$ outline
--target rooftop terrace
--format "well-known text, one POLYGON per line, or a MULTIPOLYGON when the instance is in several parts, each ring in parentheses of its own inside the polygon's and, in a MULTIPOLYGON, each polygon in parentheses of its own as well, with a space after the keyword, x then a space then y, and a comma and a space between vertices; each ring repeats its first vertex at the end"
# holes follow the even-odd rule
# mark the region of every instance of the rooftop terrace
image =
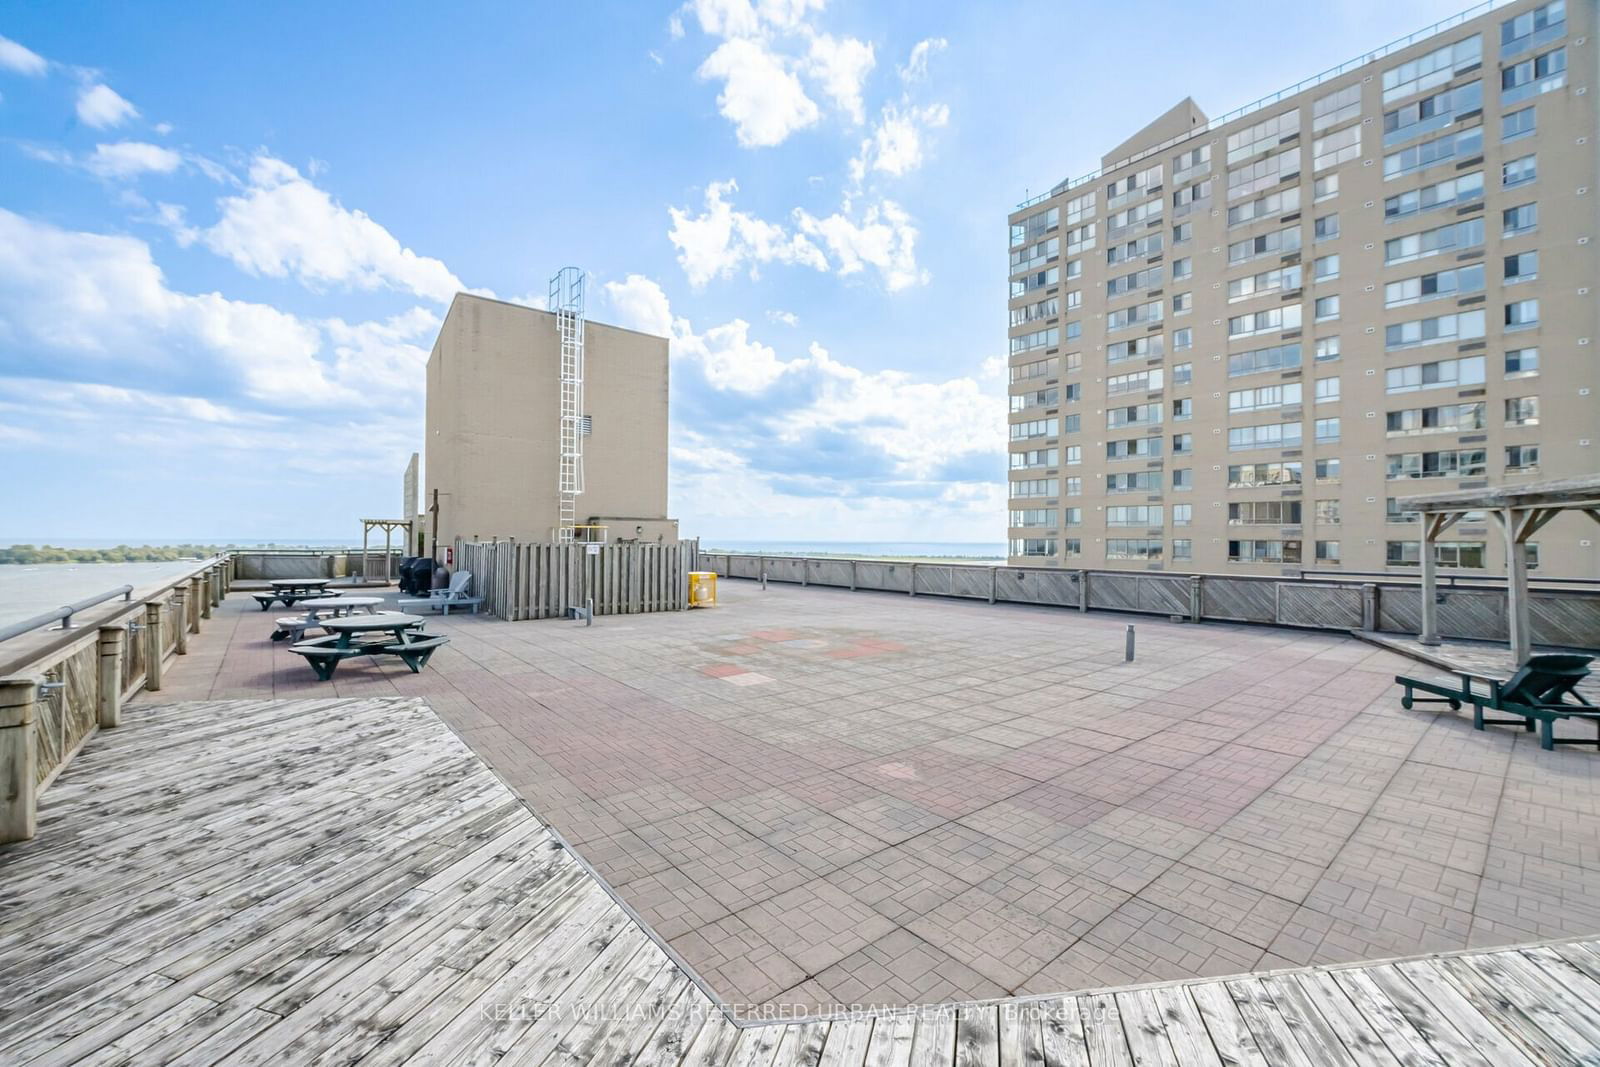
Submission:
POLYGON ((1542 752, 1520 731, 1473 732, 1465 715, 1401 711, 1391 677, 1415 663, 1345 637, 1285 630, 1140 621, 1138 661, 1122 663, 1123 621, 1107 615, 725 582, 717 610, 602 619, 592 626, 452 617, 428 624, 453 639, 421 675, 364 661, 319 684, 301 661, 266 639, 272 619, 236 593, 116 730, 98 734, 43 797, 39 838, 0 852, 0 974, 7 978, 0 1060, 68 1062, 89 1054, 154 1062, 342 1060, 736 1062, 1041 1062, 1376 1062, 1521 1062, 1600 1050, 1600 957, 1579 943, 1334 971, 1293 968, 1580 937, 1600 933, 1600 779, 1592 752, 1542 752), (969 1004, 958 1012, 740 1028, 716 1002, 748 1019, 836 1012, 838 1004, 969 1004), (582 998, 631 1009, 586 1018, 501 1010, 582 998))

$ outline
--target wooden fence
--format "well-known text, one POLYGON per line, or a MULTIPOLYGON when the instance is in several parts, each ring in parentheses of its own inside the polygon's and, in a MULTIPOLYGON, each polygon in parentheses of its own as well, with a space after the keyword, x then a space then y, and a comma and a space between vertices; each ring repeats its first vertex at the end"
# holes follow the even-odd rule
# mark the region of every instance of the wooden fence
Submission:
MULTIPOLYGON (((701 552, 701 568, 726 576, 844 588, 1076 608, 1182 616, 1191 620, 1251 622, 1318 629, 1419 633, 1421 588, 1400 582, 1101 571, 753 555, 701 552)), ((1530 600, 1534 643, 1559 647, 1600 648, 1600 589, 1535 589, 1530 600)), ((1442 637, 1502 641, 1508 639, 1504 589, 1464 587, 1439 589, 1438 618, 1442 637)))
POLYGON ((688 603, 688 574, 697 568, 698 541, 690 540, 666 544, 629 543, 601 545, 504 542, 456 542, 456 568, 473 573, 472 595, 483 596, 485 611, 507 621, 566 617, 575 608, 585 608, 591 598, 596 616, 684 610, 688 603))
POLYGON ((96 730, 120 725, 122 704, 140 691, 159 691, 165 665, 175 656, 187 654, 188 635, 198 632, 223 597, 234 574, 230 557, 220 556, 204 561, 182 576, 74 615, 73 630, 38 629, 0 644, 0 843, 33 837, 37 798, 96 730))

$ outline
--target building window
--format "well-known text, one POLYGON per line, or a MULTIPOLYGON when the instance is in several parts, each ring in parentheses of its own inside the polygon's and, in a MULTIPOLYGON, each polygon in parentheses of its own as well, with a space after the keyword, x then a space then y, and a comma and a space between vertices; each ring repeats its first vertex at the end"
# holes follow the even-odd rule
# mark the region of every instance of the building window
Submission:
POLYGON ((1384 146, 1389 146, 1442 129, 1453 124, 1461 116, 1481 113, 1483 84, 1479 79, 1418 99, 1384 114, 1384 146))
MULTIPOLYGON (((1470 340, 1483 337, 1485 332, 1485 314, 1480 311, 1452 313, 1386 326, 1386 348, 1390 351, 1439 343, 1470 340)), ((1511 322, 1513 305, 1507 305, 1506 313, 1507 324, 1511 322)), ((1537 321, 1537 301, 1530 301, 1533 305, 1534 321, 1537 321)))
POLYGON ((1318 339, 1314 344, 1314 362, 1326 362, 1340 359, 1340 341, 1338 336, 1318 339))
POLYGON ((1068 526, 1077 526, 1082 524, 1082 507, 1070 507, 1063 509, 1063 525, 1068 526))
POLYGON ((1507 303, 1504 312, 1504 324, 1507 331, 1536 327, 1539 322, 1539 301, 1535 299, 1507 303))
MULTIPOLYGON (((1482 569, 1484 565, 1484 542, 1435 542, 1435 562, 1440 568, 1463 569, 1482 569)), ((1386 545, 1386 562, 1388 566, 1418 566, 1420 562, 1420 541, 1388 541, 1386 545)))
POLYGON ((1010 542, 1009 554, 1013 557, 1055 557, 1057 553, 1057 540, 1053 538, 1012 538, 1010 542))
POLYGON ((1316 138, 1313 142, 1313 171, 1319 172, 1359 158, 1361 151, 1361 124, 1353 124, 1322 137, 1316 138))
POLYGON ((1503 210, 1503 238, 1534 231, 1537 227, 1538 219, 1537 203, 1530 203, 1503 210))
POLYGON ((1315 421, 1315 438, 1318 443, 1332 443, 1340 440, 1340 418, 1328 418, 1326 419, 1319 419, 1315 421))
POLYGON ((1077 465, 1081 464, 1081 446, 1077 445, 1070 445, 1065 447, 1065 465, 1077 465))
POLYGON ((1229 428, 1228 432, 1229 450, 1244 450, 1260 448, 1298 448, 1301 443, 1302 426, 1298 421, 1229 428))
POLYGON ((1272 540, 1230 540, 1228 544, 1229 562, 1277 564, 1296 563, 1301 562, 1301 542, 1297 540, 1282 541, 1272 540))
POLYGON ((1163 372, 1159 367, 1147 370, 1134 372, 1127 374, 1108 377, 1105 382, 1108 397, 1133 392, 1150 392, 1161 391, 1163 384, 1163 372))
POLYGON ((1063 433, 1075 433, 1080 430, 1081 420, 1081 415, 1077 414, 1071 414, 1063 417, 1063 433))
POLYGON ((1454 159, 1480 155, 1483 147, 1483 131, 1480 125, 1412 145, 1384 157, 1383 172, 1386 181, 1454 159))
POLYGON ((1172 559, 1186 561, 1192 560, 1192 539, 1173 539, 1172 544, 1172 559))
POLYGON ((1302 401, 1300 383, 1289 383, 1281 385, 1273 385, 1230 391, 1228 398, 1230 413, 1234 413, 1287 406, 1299 406, 1302 401))
POLYGON ((1172 344, 1174 351, 1185 350, 1193 347, 1193 335, 1192 328, 1185 327, 1174 331, 1172 335, 1172 344))
POLYGON ((1105 512, 1105 522, 1108 527, 1126 527, 1131 526, 1156 527, 1164 524, 1164 508, 1160 505, 1124 505, 1106 507, 1105 512))
POLYGON ((1394 264, 1446 253, 1462 251, 1483 244, 1485 232, 1483 219, 1479 218, 1442 226, 1412 234, 1385 240, 1385 264, 1394 264))
POLYGON ((1314 240, 1320 240, 1336 238, 1340 235, 1339 215, 1335 213, 1315 219, 1314 225, 1314 240))
POLYGON ((1080 277, 1082 272, 1082 264, 1081 260, 1071 260, 1066 265, 1066 271, 1065 276, 1067 280, 1072 280, 1080 277))
POLYGON ((1175 526, 1191 525, 1193 505, 1189 504, 1174 504, 1172 508, 1172 521, 1175 526))
POLYGON ((1317 540, 1315 544, 1315 554, 1316 562, 1323 564, 1336 565, 1341 562, 1340 549, 1340 542, 1336 540, 1317 540))
POLYGON ((1261 501, 1232 502, 1228 504, 1228 524, 1233 525, 1247 524, 1264 525, 1300 525, 1302 505, 1299 501, 1261 501))
POLYGON ((1462 433, 1480 431, 1486 428, 1486 407, 1483 401, 1472 403, 1440 405, 1431 407, 1390 411, 1386 417, 1386 433, 1391 436, 1402 436, 1441 433, 1462 433))
POLYGON ((1538 252, 1534 250, 1504 257, 1504 276, 1506 284, 1513 284, 1537 279, 1538 270, 1538 252))
POLYGON ((1269 255, 1281 255, 1297 251, 1301 246, 1301 228, 1296 225, 1230 243, 1228 247, 1228 262, 1230 266, 1236 265, 1269 255))
POLYGON ((1504 359, 1505 376, 1509 378, 1536 375, 1539 370, 1539 348, 1533 347, 1506 351, 1504 359))
POLYGON ((1503 143, 1531 135, 1536 132, 1536 109, 1532 106, 1503 115, 1501 123, 1501 137, 1503 143))
POLYGON ((1194 447, 1193 434, 1174 434, 1172 441, 1172 450, 1174 455, 1192 454, 1194 447))
POLYGON ((1301 285, 1301 268, 1297 265, 1284 268, 1278 268, 1232 280, 1227 283, 1228 299, 1230 303, 1275 292, 1299 289, 1301 285))
POLYGON ((1341 460, 1337 458, 1317 459, 1314 466, 1314 475, 1316 483, 1335 483, 1340 482, 1341 460))
POLYGON ((1315 383, 1315 401, 1319 403, 1340 400, 1340 377, 1334 376, 1317 379, 1315 383))
POLYGON ((1301 307, 1298 303, 1230 317, 1228 321, 1228 335, 1231 339, 1299 329, 1301 325, 1301 307))
POLYGON ((1360 113, 1361 86, 1359 82, 1344 87, 1315 100, 1312 108, 1312 126, 1315 133, 1324 129, 1358 117, 1360 113))
POLYGON ((1076 476, 1064 478, 1065 496, 1079 496, 1082 492, 1082 478, 1076 476))
POLYGON ((1055 512, 1051 509, 1025 509, 1019 510, 1013 509, 1010 513, 1010 528, 1042 528, 1055 526, 1055 512))
POLYGON ((1536 395, 1526 397, 1508 398, 1504 401, 1505 411, 1505 425, 1510 426, 1530 426, 1539 424, 1539 399, 1536 395))
POLYGON ((1184 280, 1192 277, 1193 271, 1192 257, 1183 257, 1174 260, 1172 264, 1172 277, 1174 281, 1184 280))
POLYGON ((1341 521, 1341 508, 1339 499, 1320 499, 1315 502, 1315 516, 1317 524, 1328 525, 1339 525, 1341 521))
POLYGON ((1331 174, 1316 178, 1314 185, 1314 202, 1321 202, 1333 198, 1339 194, 1339 174, 1331 174))
POLYGON ((1531 154, 1502 163, 1502 184, 1505 189, 1533 182, 1537 179, 1537 163, 1536 154, 1531 154))
POLYGON ((1228 488, 1249 488, 1265 486, 1300 485, 1302 481, 1302 464, 1297 461, 1231 465, 1228 469, 1228 488))
POLYGON ((1539 445, 1510 445, 1505 447, 1505 470, 1507 474, 1525 474, 1537 472, 1539 464, 1539 445))
POLYGON ((1164 343, 1161 336, 1154 335, 1113 343, 1106 347, 1106 363, 1117 363, 1137 359, 1158 359, 1164 354, 1164 343))
POLYGON ((1015 441, 1020 440, 1043 437, 1054 437, 1058 435, 1058 420, 1053 418, 1022 421, 1011 424, 1011 440, 1015 441))
MULTIPOLYGON (((1014 470, 1057 466, 1058 449, 1053 448, 1014 452, 1010 454, 1010 467, 1014 470)), ((1019 495, 1016 491, 1016 486, 1026 484, 1021 482, 1013 482, 1013 495, 1019 495)), ((1046 491, 1042 490, 1036 495, 1053 495, 1053 489, 1046 491)))
POLYGON ((1340 274, 1340 257, 1338 253, 1320 257, 1314 259, 1314 281, 1319 282, 1331 281, 1338 278, 1340 274))
POLYGON ((1172 370, 1174 386, 1188 385, 1192 384, 1192 363, 1182 363, 1173 366, 1172 370))
POLYGON ((1385 104, 1449 82, 1459 73, 1482 62, 1482 40, 1480 34, 1445 45, 1431 52, 1385 71, 1382 76, 1383 100, 1385 104))
POLYGON ((1158 539, 1140 539, 1108 538, 1106 542, 1105 559, 1128 559, 1161 560, 1163 551, 1163 542, 1158 539))
POLYGON ((1337 294, 1318 298, 1315 302, 1315 321, 1322 322, 1338 319, 1340 311, 1340 298, 1337 294))
POLYGON ((1485 273, 1482 263, 1436 272, 1388 283, 1385 287, 1385 307, 1403 306, 1436 299, 1462 296, 1483 290, 1485 273))
POLYGON ((1481 199, 1484 192, 1484 180, 1482 171, 1472 173, 1438 181, 1432 184, 1386 198, 1384 204, 1386 222, 1418 213, 1481 199))
MULTIPOLYGON (((1445 477, 1482 477, 1486 472, 1486 451, 1481 448, 1393 454, 1387 456, 1386 480, 1445 477)), ((1391 516, 1390 521, 1401 521, 1391 516)), ((1395 510, 1391 503, 1391 513, 1395 510)))
POLYGON ((1191 490, 1193 486, 1193 468, 1175 468, 1172 473, 1172 485, 1175 490, 1191 490))
POLYGON ((1174 245, 1186 242, 1192 239, 1193 235, 1192 223, 1185 222, 1176 224, 1173 228, 1172 233, 1172 240, 1174 245))
POLYGON ((1482 355, 1390 368, 1385 371, 1386 392, 1392 394, 1441 387, 1457 388, 1484 384, 1486 375, 1486 359, 1482 355))
POLYGON ((1228 358, 1228 375, 1232 377, 1261 372, 1287 370, 1299 367, 1301 363, 1301 349, 1299 344, 1293 343, 1232 354, 1228 358))
POLYGON ((1174 315, 1185 314, 1193 310, 1193 295, 1190 291, 1185 293, 1175 294, 1172 299, 1173 311, 1174 315))
POLYGON ((1561 88, 1565 85, 1565 74, 1567 67, 1566 48, 1561 47, 1541 55, 1501 68, 1501 102, 1504 106, 1561 88))
POLYGON ((1551 0, 1546 4, 1501 22, 1501 57, 1505 58, 1525 50, 1557 39, 1566 33, 1566 0, 1551 0))

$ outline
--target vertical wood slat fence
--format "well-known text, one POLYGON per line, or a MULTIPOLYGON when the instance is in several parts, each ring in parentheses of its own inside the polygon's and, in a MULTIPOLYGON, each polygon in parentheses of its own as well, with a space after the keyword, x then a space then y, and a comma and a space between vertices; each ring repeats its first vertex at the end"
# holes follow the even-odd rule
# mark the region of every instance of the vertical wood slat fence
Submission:
POLYGON ((596 616, 684 610, 688 605, 689 573, 697 568, 698 541, 688 540, 667 544, 628 543, 599 545, 504 542, 456 542, 456 568, 473 573, 472 594, 484 597, 483 610, 506 621, 567 617, 574 608, 584 608, 592 596, 596 616))
MULTIPOLYGON (((722 576, 832 587, 985 600, 990 603, 1018 603, 1187 617, 1193 621, 1236 621, 1342 631, 1359 629, 1402 634, 1421 633, 1421 592, 1417 585, 1378 581, 1336 581, 1299 578, 1077 570, 701 552, 701 566, 722 576)), ((1600 649, 1600 594, 1589 588, 1536 590, 1530 600, 1533 641, 1539 645, 1600 649)), ((1441 635, 1452 638, 1503 641, 1508 637, 1504 588, 1450 588, 1439 592, 1437 614, 1441 635)))

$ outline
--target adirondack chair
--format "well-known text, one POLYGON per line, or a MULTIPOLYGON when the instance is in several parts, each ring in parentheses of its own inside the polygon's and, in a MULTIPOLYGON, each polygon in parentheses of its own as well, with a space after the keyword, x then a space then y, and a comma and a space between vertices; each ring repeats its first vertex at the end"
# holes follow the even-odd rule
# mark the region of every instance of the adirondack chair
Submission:
POLYGON ((427 598, 403 599, 398 602, 403 611, 424 608, 448 615, 451 607, 468 607, 475 615, 484 598, 468 596, 467 592, 473 575, 468 571, 458 571, 451 578, 447 588, 432 590, 427 598))
POLYGON ((1474 727, 1480 731, 1487 725, 1518 725, 1531 732, 1538 726, 1541 749, 1552 750, 1558 744, 1591 744, 1600 749, 1600 711, 1579 693, 1576 687, 1588 674, 1592 657, 1573 654, 1543 654, 1534 656, 1507 681, 1488 679, 1489 693, 1484 695, 1464 680, 1460 690, 1399 675, 1395 680, 1407 689, 1401 703, 1409 709, 1416 702, 1449 703, 1454 709, 1467 702, 1474 706, 1474 727), (1584 719, 1596 724, 1596 739, 1555 738, 1552 730, 1557 720, 1566 718, 1584 719), (1506 718, 1485 718, 1485 707, 1506 713, 1506 718), (1414 689, 1435 693, 1441 696, 1429 698, 1413 697, 1414 689))

